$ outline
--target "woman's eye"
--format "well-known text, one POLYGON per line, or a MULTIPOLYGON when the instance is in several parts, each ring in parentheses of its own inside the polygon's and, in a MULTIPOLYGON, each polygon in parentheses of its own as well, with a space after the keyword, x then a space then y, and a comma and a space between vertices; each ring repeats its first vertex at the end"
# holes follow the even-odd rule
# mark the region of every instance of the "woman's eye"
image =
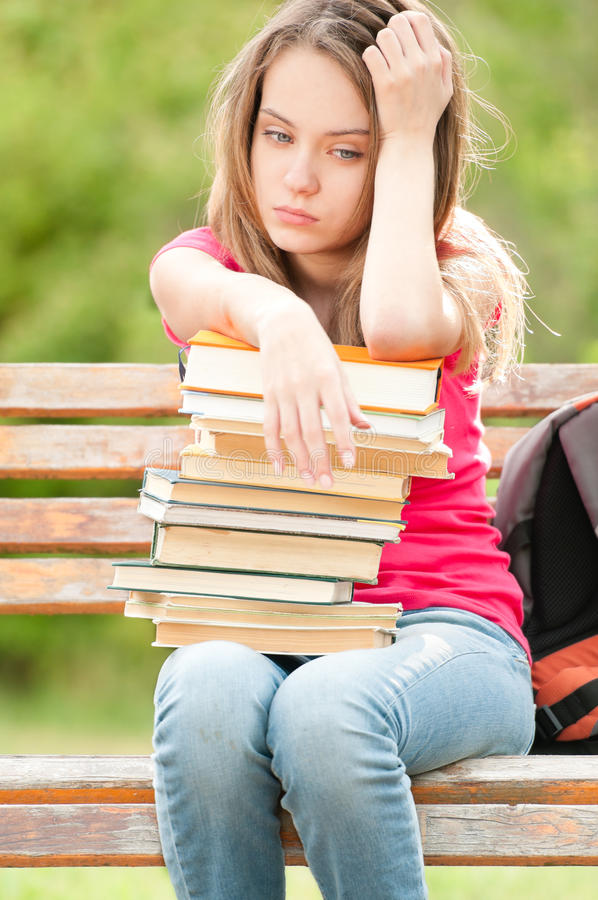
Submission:
POLYGON ((264 135, 271 136, 276 142, 281 143, 288 143, 291 139, 289 135, 285 133, 280 131, 271 130, 267 130, 263 132, 264 135))
POLYGON ((346 160, 351 160, 359 158, 363 156, 363 154, 356 151, 354 151, 344 148, 338 148, 333 151, 334 154, 337 154, 339 159, 346 160))

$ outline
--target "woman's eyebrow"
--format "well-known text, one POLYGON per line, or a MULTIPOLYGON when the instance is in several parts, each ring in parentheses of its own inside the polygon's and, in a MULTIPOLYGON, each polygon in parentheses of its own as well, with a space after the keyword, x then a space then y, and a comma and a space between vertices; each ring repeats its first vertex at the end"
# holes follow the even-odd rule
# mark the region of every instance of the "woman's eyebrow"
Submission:
MULTIPOLYGON (((338 136, 351 135, 355 134, 360 135, 369 136, 369 129, 357 128, 348 128, 346 129, 332 130, 325 132, 325 136, 338 136)), ((259 111, 260 113, 273 116, 283 122, 291 128, 295 127, 292 122, 273 109, 268 107, 262 107, 259 111)))

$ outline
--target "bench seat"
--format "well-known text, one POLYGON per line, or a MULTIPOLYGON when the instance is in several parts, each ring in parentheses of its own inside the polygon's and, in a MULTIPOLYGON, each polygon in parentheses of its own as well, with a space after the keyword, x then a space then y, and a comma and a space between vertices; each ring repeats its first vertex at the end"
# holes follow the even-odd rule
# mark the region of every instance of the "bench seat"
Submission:
MULTIPOLYGON (((429 865, 598 865, 598 778, 596 757, 494 757, 480 760, 468 760, 413 778, 413 793, 416 801, 426 861, 429 865)), ((0 756, 0 865, 8 867, 55 866, 163 866, 154 805, 151 758, 144 756, 0 756)), ((306 865, 303 851, 289 814, 281 809, 281 833, 287 865, 306 865)))

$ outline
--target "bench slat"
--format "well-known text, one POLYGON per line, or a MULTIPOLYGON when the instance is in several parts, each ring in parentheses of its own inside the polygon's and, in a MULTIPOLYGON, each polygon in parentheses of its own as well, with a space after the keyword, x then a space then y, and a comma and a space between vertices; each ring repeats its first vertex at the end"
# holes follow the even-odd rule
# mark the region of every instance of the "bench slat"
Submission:
POLYGON ((0 498, 0 551, 6 553, 45 553, 57 550, 73 552, 92 552, 97 551, 107 554, 149 554, 153 521, 137 512, 137 498, 28 498, 10 499, 0 498))
MULTIPOLYGON (((0 416, 42 417, 147 416, 176 415, 179 407, 179 375, 176 365, 120 364, 33 363, 29 364, 5 364, 0 366, 0 416)), ((595 390, 598 384, 598 364, 526 364, 521 368, 520 379, 511 377, 506 384, 487 386, 483 396, 483 411, 485 416, 539 416, 553 410, 572 397, 595 390)))
POLYGON ((162 426, 52 425, 30 425, 26 426, 4 426, 0 428, 0 445, 3 449, 0 461, 0 478, 120 479, 125 478, 141 480, 145 466, 176 468, 179 453, 187 443, 193 442, 189 427, 162 426))
POLYGON ((32 363, 28 364, 7 364, 0 366, 0 417, 78 417, 115 416, 144 417, 177 415, 180 404, 179 378, 178 367, 174 365, 136 364, 123 364, 32 363))
MULTIPOLYGON (((27 426, 0 426, 0 445, 3 449, 0 461, 0 478, 70 478, 74 479, 117 478, 141 479, 146 466, 176 468, 180 451, 194 439, 188 427, 167 426, 29 425, 27 426)), ((485 440, 493 458, 489 476, 498 477, 501 473, 506 451, 529 430, 522 427, 491 427, 486 428, 485 440)))
MULTIPOLYGON (((598 806, 508 805, 437 805, 417 806, 425 861, 431 865, 589 865, 598 863, 598 806)), ((8 867, 42 866, 163 865, 155 809, 151 804, 55 804, 37 805, 25 804, 0 806, 0 865, 8 867)), ((287 865, 306 865, 298 837, 288 813, 282 812, 281 835, 287 865)))
MULTIPOLYGON (((598 805, 598 786, 596 776, 596 760, 594 756, 530 756, 526 757, 494 757, 462 761, 412 778, 413 795, 418 804, 497 804, 598 805)), ((150 756, 0 756, 0 804, 47 803, 115 803, 154 802, 152 781, 153 765, 150 756)))
POLYGON ((120 591, 111 591, 105 587, 113 581, 113 570, 110 559, 98 558, 26 558, 22 559, 0 559, 0 614, 122 613, 126 594, 120 591))
POLYGON ((164 865, 159 838, 155 809, 152 804, 122 804, 101 806, 93 804, 36 806, 24 805, 0 806, 0 867, 78 866, 105 866, 164 865))
POLYGON ((513 375, 503 384, 488 385, 485 389, 482 400, 482 409, 484 417, 540 417, 548 414, 572 398, 598 390, 598 364, 560 364, 543 363, 523 365, 519 378, 513 375))

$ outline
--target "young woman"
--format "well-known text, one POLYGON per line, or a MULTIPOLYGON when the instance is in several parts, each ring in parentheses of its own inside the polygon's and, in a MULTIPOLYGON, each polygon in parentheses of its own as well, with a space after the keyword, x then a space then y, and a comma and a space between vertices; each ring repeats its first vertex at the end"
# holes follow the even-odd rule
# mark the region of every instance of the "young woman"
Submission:
POLYGON ((276 812, 279 797, 292 816, 324 898, 425 899, 422 848, 408 776, 472 756, 527 753, 533 737, 533 703, 526 643, 521 631, 521 596, 489 521, 484 482, 489 463, 479 416, 479 386, 483 378, 499 376, 518 353, 526 283, 499 240, 476 217, 462 209, 464 166, 474 155, 468 93, 457 48, 440 19, 416 0, 289 0, 228 66, 213 97, 212 120, 217 170, 208 205, 208 227, 185 232, 161 250, 152 265, 151 286, 169 338, 180 344, 205 327, 259 346, 264 382, 266 447, 281 465, 281 434, 308 482, 334 489, 319 413, 323 405, 349 466, 353 458, 352 427, 368 427, 340 368, 332 342, 366 345, 372 357, 392 360, 446 357, 440 405, 446 408, 445 440, 453 450, 453 481, 414 478, 402 543, 385 545, 377 585, 356 585, 355 599, 404 604, 397 642, 387 649, 344 652, 316 658, 270 658, 233 643, 211 642, 178 649, 165 662, 156 689, 155 749, 157 810, 165 859, 178 897, 268 900, 284 897, 284 864, 276 812))

